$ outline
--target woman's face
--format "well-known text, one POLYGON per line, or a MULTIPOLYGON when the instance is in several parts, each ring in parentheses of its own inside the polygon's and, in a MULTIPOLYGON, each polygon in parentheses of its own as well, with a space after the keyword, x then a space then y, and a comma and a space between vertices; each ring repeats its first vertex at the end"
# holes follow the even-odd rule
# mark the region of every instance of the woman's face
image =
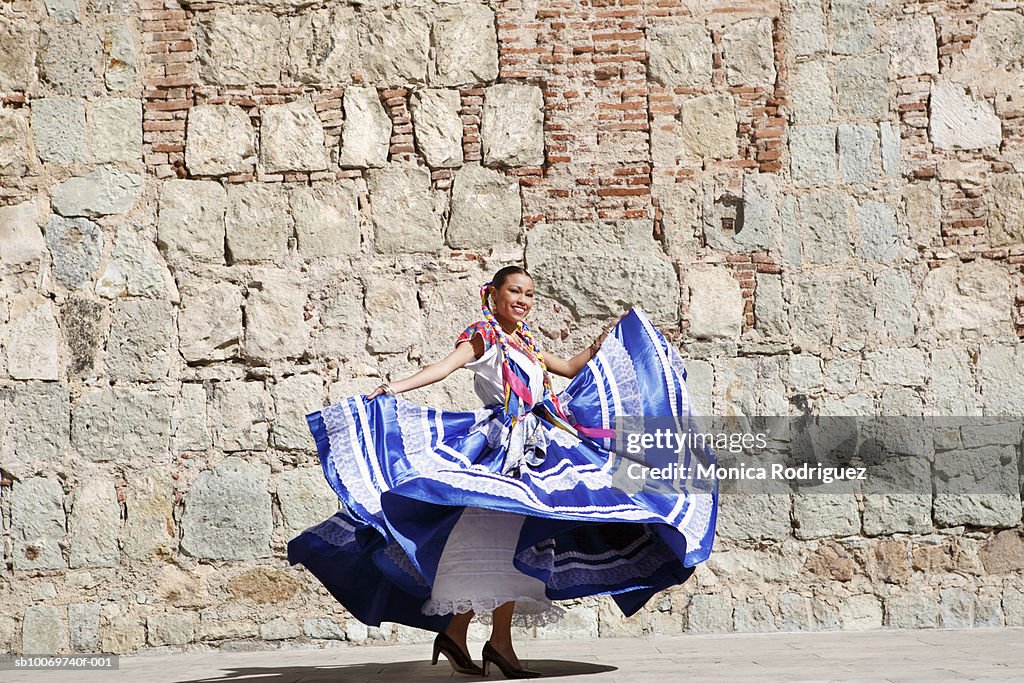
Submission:
POLYGON ((516 324, 524 320, 534 304, 534 284, 532 278, 523 274, 510 274, 500 288, 492 289, 493 312, 500 322, 516 324))

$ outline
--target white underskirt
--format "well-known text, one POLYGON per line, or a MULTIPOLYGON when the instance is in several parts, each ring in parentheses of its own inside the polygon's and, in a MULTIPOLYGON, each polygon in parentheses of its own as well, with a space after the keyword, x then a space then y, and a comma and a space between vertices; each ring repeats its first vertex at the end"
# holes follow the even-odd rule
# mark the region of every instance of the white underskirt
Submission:
POLYGON ((467 506, 453 529, 442 552, 431 595, 420 610, 427 615, 475 612, 483 623, 491 622, 491 611, 510 600, 516 602, 513 623, 518 626, 531 626, 551 623, 560 619, 564 611, 545 596, 545 585, 541 580, 523 573, 514 567, 512 560, 520 531, 525 519, 522 515, 467 506))

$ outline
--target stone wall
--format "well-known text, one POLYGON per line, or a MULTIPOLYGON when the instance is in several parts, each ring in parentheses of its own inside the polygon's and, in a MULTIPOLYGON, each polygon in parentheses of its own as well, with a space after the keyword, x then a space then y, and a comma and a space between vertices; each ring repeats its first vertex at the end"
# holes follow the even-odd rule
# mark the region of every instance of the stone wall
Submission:
MULTIPOLYGON (((547 349, 571 355, 628 305, 642 305, 687 358, 693 403, 704 413, 793 414, 804 406, 822 414, 1022 415, 1024 371, 1024 11, 1019 2, 808 0, 685 3, 677 0, 503 1, 352 0, 6 0, 0 6, 0 470, 4 565, 0 649, 29 653, 285 647, 423 639, 430 635, 404 627, 369 629, 349 617, 304 570, 286 566, 286 540, 337 509, 303 422, 304 413, 438 359, 476 312, 476 287, 502 264, 526 263, 544 296, 535 319, 547 349)), ((723 498, 714 555, 685 586, 665 592, 628 620, 606 599, 581 599, 564 622, 535 635, 582 637, 688 632, 1024 626, 1024 556, 1019 495, 994 505, 945 509, 936 498, 737 496, 723 498)), ((467 407, 469 378, 459 374, 408 398, 445 407, 467 407)), ((1003 461, 1020 468, 1020 418, 1003 461)))

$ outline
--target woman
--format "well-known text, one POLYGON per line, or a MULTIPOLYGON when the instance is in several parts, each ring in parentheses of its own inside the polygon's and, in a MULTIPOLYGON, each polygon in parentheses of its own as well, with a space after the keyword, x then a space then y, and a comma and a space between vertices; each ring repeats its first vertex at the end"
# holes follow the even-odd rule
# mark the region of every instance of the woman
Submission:
MULTIPOLYGON (((457 672, 485 674, 493 662, 506 677, 532 677, 540 674, 522 668, 510 640, 513 618, 524 625, 557 619, 561 610, 550 601, 609 593, 627 617, 637 611, 658 591, 686 580, 711 551, 717 506, 717 486, 692 491, 678 486, 670 494, 639 485, 622 488, 624 468, 612 437, 617 416, 661 416, 689 419, 683 361, 638 309, 633 309, 586 350, 567 361, 542 352, 525 320, 534 304, 534 281, 523 268, 503 267, 481 290, 482 319, 464 330, 449 356, 400 381, 382 385, 366 397, 352 397, 307 416, 326 476, 346 508, 289 541, 289 562, 304 564, 352 614, 368 625, 391 621, 436 631, 432 663, 443 653, 457 672), (462 366, 475 372, 475 390, 485 407, 469 412, 442 411, 395 398, 396 394, 438 382, 462 366), (483 670, 472 661, 465 641, 469 622, 479 610, 491 611, 492 633, 482 652, 483 670), (551 372, 573 380, 561 395, 551 390, 551 372)), ((714 462, 711 453, 685 451, 686 464, 714 462)))

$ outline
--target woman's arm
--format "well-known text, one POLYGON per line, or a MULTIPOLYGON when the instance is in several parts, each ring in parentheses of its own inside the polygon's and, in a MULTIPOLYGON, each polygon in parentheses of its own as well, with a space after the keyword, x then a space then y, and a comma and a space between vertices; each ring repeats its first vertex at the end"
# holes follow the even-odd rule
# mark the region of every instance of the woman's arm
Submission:
POLYGON ((413 375, 397 381, 383 384, 366 397, 372 399, 385 392, 385 387, 390 387, 390 393, 397 394, 426 386, 447 378, 451 373, 483 354, 483 341, 478 333, 472 338, 471 343, 461 343, 456 346, 455 350, 442 360, 424 367, 413 375))
POLYGON ((544 354, 545 363, 549 371, 557 375, 571 379, 596 355, 602 343, 610 331, 617 323, 618 319, 607 327, 592 344, 571 359, 567 361, 548 353, 544 354))

